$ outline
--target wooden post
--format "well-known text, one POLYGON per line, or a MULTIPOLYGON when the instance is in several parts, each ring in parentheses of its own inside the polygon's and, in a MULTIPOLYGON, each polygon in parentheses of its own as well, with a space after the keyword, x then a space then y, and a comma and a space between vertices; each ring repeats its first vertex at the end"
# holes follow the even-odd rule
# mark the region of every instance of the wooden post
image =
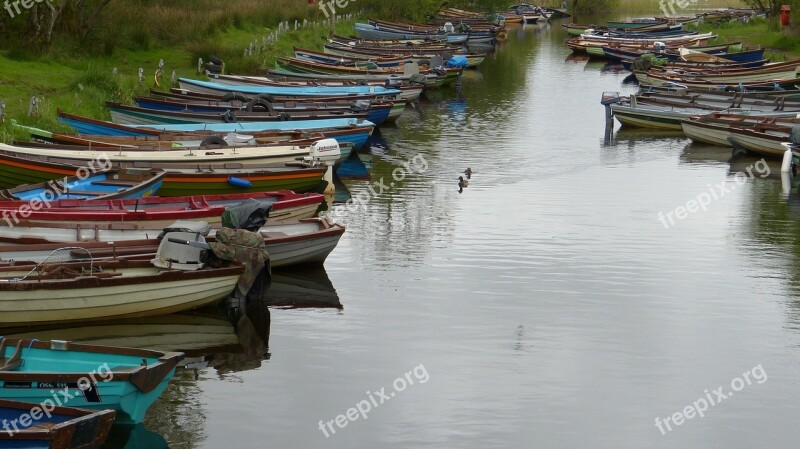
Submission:
POLYGON ((200 74, 203 72, 203 68, 204 62, 202 58, 200 58, 198 59, 197 68, 197 73, 200 74))
POLYGON ((31 117, 37 112, 38 108, 38 99, 36 96, 32 96, 29 105, 29 109, 27 115, 29 118, 31 117))
POLYGON ((5 119, 5 102, 2 100, 0 100, 0 123, 4 123, 5 119))

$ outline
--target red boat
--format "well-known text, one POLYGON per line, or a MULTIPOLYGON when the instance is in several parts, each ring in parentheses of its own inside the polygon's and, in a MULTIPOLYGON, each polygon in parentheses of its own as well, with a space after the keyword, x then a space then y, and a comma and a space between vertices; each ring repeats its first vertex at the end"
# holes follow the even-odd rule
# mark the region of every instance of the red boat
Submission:
POLYGON ((153 197, 125 200, 59 200, 48 203, 40 202, 38 210, 33 208, 29 203, 21 201, 0 201, 0 226, 13 225, 20 220, 64 221, 69 222, 129 222, 132 226, 137 222, 169 221, 190 219, 207 221, 212 224, 219 222, 222 214, 226 208, 251 200, 271 204, 270 222, 300 219, 313 216, 324 199, 323 195, 314 193, 298 194, 291 191, 278 191, 274 192, 262 192, 161 198, 153 197))

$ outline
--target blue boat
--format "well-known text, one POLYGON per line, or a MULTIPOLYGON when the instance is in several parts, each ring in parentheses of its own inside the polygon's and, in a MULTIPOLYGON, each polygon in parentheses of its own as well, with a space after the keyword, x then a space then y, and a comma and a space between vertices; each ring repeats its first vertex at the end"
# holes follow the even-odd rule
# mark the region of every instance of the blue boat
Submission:
POLYGON ((0 344, 0 398, 43 406, 66 406, 94 410, 117 410, 116 423, 135 424, 143 421, 146 411, 161 394, 174 374, 177 364, 185 356, 181 353, 158 352, 138 349, 84 345, 59 340, 47 341, 1 339, 0 344))
POLYGON ((759 49, 718 55, 722 58, 732 61, 742 63, 749 63, 761 61, 768 62, 763 59, 764 55, 764 48, 759 49))
POLYGON ((50 202, 63 199, 95 199, 99 200, 120 199, 138 199, 156 195, 163 182, 166 172, 162 170, 127 168, 104 170, 91 174, 90 167, 85 167, 88 176, 72 176, 41 183, 21 185, 10 189, 0 190, 0 200, 13 200, 29 202, 35 200, 50 202))
MULTIPOLYGON (((211 113, 216 113, 223 112, 227 110, 245 110, 245 106, 237 107, 232 106, 228 107, 188 103, 171 102, 154 98, 144 97, 135 97, 134 101, 139 107, 157 111, 188 112, 211 113)), ((374 123, 376 125, 380 125, 388 119, 392 111, 392 105, 387 105, 384 103, 378 103, 366 102, 367 114, 367 120, 374 123)), ((348 108, 340 106, 328 107, 324 105, 305 105, 299 102, 296 107, 288 108, 282 103, 272 104, 276 113, 285 112, 301 112, 305 110, 338 111, 344 111, 351 110, 352 106, 348 108)))
POLYGON ((337 131, 335 138, 339 143, 352 142, 358 150, 364 145, 375 128, 375 124, 369 121, 352 118, 282 122, 257 122, 201 124, 165 125, 121 125, 65 113, 59 110, 58 115, 60 121, 74 128, 79 134, 97 136, 151 136, 166 132, 190 133, 198 131, 210 131, 218 133, 256 133, 266 131, 304 131, 325 134, 325 131, 337 131))
POLYGON ((356 33, 360 38, 372 40, 404 40, 437 39, 446 39, 449 44, 465 44, 470 37, 470 34, 430 34, 408 33, 380 29, 371 24, 365 23, 355 23, 355 29, 356 33))
POLYGON ((290 86, 250 85, 230 85, 185 78, 179 78, 179 84, 181 89, 202 93, 221 94, 236 92, 248 95, 259 95, 264 94, 278 96, 329 96, 334 99, 337 97, 359 95, 375 95, 393 97, 401 94, 401 90, 372 85, 362 86, 310 86, 306 87, 290 86))
POLYGON ((113 410, 94 411, 65 407, 47 407, 46 410, 28 403, 14 401, 0 400, 0 422, 6 427, 0 433, 0 449, 93 449, 104 443, 108 436, 116 414, 113 410))

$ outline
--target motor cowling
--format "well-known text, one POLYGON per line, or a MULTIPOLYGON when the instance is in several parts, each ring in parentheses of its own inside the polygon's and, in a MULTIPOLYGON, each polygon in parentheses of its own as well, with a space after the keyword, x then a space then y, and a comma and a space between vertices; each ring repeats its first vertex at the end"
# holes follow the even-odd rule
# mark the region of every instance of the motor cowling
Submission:
POLYGON ((324 139, 316 142, 311 146, 309 155, 312 160, 324 162, 331 164, 335 163, 341 157, 341 150, 337 140, 332 138, 330 139, 324 139))

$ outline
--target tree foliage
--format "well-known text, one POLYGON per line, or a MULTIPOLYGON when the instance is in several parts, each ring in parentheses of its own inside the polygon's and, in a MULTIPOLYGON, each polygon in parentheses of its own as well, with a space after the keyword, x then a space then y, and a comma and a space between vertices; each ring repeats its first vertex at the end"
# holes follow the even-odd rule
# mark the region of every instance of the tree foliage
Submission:
POLYGON ((569 2, 570 10, 575 13, 594 13, 602 11, 607 11, 617 6, 619 0, 572 0, 569 2))

